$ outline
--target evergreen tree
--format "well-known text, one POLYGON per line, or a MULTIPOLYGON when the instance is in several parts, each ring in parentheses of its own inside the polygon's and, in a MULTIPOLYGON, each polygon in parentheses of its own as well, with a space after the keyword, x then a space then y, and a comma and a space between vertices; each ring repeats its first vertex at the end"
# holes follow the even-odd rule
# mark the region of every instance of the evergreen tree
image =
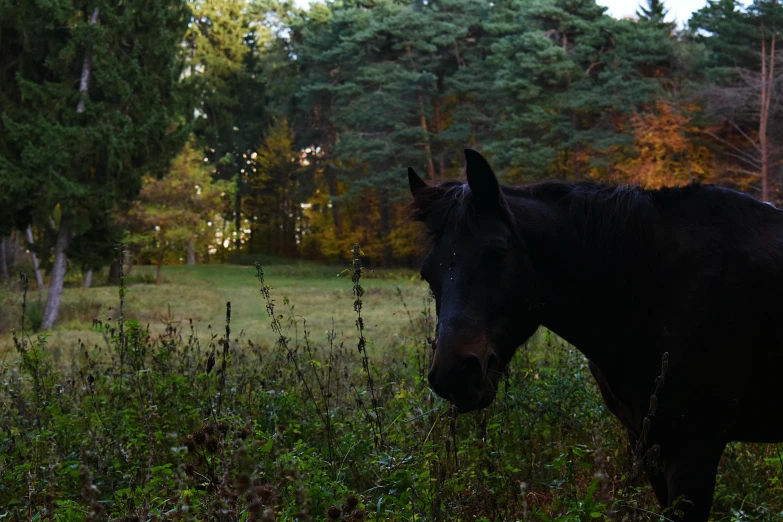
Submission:
POLYGON ((311 171, 302 164, 302 160, 295 148, 295 137, 287 120, 282 120, 271 125, 262 144, 253 156, 253 166, 248 177, 248 195, 246 205, 248 212, 254 217, 250 227, 252 231, 252 241, 259 246, 252 250, 292 257, 296 256, 305 226, 301 203, 307 200, 310 192, 304 195, 300 192, 307 183, 307 174, 311 171))
MULTIPOLYGON (((244 0, 190 0, 194 15, 186 39, 189 49, 187 73, 194 78, 197 88, 197 115, 193 129, 204 146, 206 155, 213 166, 216 179, 233 180, 236 186, 234 207, 232 213, 237 232, 242 231, 242 196, 245 192, 246 178, 249 162, 248 157, 261 140, 265 123, 265 79, 261 74, 258 56, 260 41, 255 26, 251 27, 251 6, 244 0)), ((241 244, 241 234, 237 233, 234 246, 239 251, 241 244)))
MULTIPOLYGON (((508 174, 538 177, 546 174, 562 177, 573 168, 579 117, 576 111, 577 89, 588 92, 593 80, 583 81, 586 67, 576 61, 588 61, 587 66, 599 61, 593 41, 601 38, 600 26, 595 22, 603 17, 603 9, 590 2, 574 2, 561 6, 556 1, 538 0, 534 2, 504 2, 494 10, 490 21, 499 35, 486 64, 489 69, 489 82, 482 92, 490 111, 496 118, 488 149, 493 152, 499 165, 510 167, 508 174)), ((594 75, 599 72, 595 66, 589 72, 594 75)))
MULTIPOLYGON (((358 1, 313 6, 308 19, 299 22, 294 50, 299 59, 302 75, 299 97, 306 112, 298 128, 310 129, 306 143, 316 143, 322 147, 314 159, 321 164, 331 199, 333 220, 337 238, 347 242, 342 236, 341 211, 370 201, 377 218, 374 226, 382 238, 388 238, 397 225, 396 203, 406 196, 399 182, 400 165, 423 164, 429 178, 446 177, 446 170, 453 166, 455 176, 462 162, 457 151, 470 140, 472 112, 464 110, 457 118, 453 113, 466 107, 458 101, 459 85, 450 80, 465 64, 476 44, 474 31, 479 27, 479 16, 489 8, 489 2, 442 0, 434 2, 382 1, 368 6, 358 1), (351 187, 348 193, 339 193, 340 185, 351 187)), ((387 240, 382 247, 384 260, 389 263, 394 252, 387 240)))
POLYGON ((117 260, 119 256, 124 236, 124 231, 116 222, 112 209, 89 209, 88 215, 82 216, 77 220, 82 229, 81 231, 76 231, 68 246, 67 253, 69 260, 78 266, 85 275, 84 287, 91 287, 92 273, 117 260))
POLYGON ((663 0, 646 0, 646 5, 640 5, 636 13, 640 20, 646 21, 654 25, 662 28, 666 28, 670 30, 674 29, 674 24, 665 22, 665 19, 669 12, 665 7, 663 0))
POLYGON ((149 259, 157 265, 157 284, 162 283, 162 267, 167 257, 171 260, 186 259, 189 264, 194 264, 196 251, 207 252, 214 246, 214 242, 222 240, 218 235, 218 219, 225 204, 231 196, 232 188, 229 182, 224 180, 213 181, 209 167, 205 166, 200 152, 189 142, 175 159, 167 173, 160 178, 145 176, 140 194, 127 215, 126 222, 130 233, 127 241, 136 248, 142 258, 149 259))
POLYGON ((54 216, 57 228, 52 276, 42 326, 49 329, 56 321, 66 266, 66 254, 72 235, 80 226, 79 220, 90 207, 110 208, 117 202, 133 197, 138 191, 142 174, 162 169, 182 144, 185 108, 181 94, 179 48, 190 16, 184 1, 119 3, 102 0, 84 2, 31 0, 25 2, 3 3, 0 9, 0 32, 3 42, 3 66, 0 75, 0 104, 3 108, 0 135, 0 180, 14 192, 10 204, 15 213, 31 208, 42 222, 54 216))

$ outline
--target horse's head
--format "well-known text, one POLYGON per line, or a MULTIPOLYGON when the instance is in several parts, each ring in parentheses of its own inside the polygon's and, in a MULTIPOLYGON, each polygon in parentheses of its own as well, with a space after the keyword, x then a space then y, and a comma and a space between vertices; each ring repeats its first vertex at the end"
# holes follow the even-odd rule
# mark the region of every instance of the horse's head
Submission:
POLYGON ((437 343, 429 378, 432 389, 440 396, 453 402, 461 413, 486 407, 494 400, 500 375, 519 345, 532 335, 539 323, 534 307, 538 302, 535 292, 535 279, 524 238, 515 220, 495 175, 486 160, 477 151, 465 150, 467 183, 450 182, 430 187, 410 168, 408 172, 413 199, 413 218, 424 223, 432 239, 432 246, 422 262, 421 275, 428 282, 435 297, 438 320, 437 343))

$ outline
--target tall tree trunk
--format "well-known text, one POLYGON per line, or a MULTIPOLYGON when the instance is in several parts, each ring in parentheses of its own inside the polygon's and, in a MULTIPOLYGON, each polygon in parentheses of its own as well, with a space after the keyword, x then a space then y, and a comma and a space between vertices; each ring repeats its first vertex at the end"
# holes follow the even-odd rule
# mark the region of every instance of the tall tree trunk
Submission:
POLYGON ((124 254, 124 264, 128 266, 126 270, 125 268, 124 275, 127 276, 131 275, 133 264, 133 258, 132 254, 128 249, 124 254))
MULTIPOLYGON (((433 102, 434 108, 434 117, 435 133, 439 136, 442 131, 442 124, 441 105, 440 96, 438 93, 434 98, 433 102)), ((445 181, 446 177, 445 170, 445 161, 444 152, 441 150, 438 155, 439 166, 439 170, 438 174, 440 181, 445 181)), ((442 82, 439 78, 438 84, 439 87, 442 82)))
POLYGON ((109 267, 108 278, 107 278, 109 283, 114 285, 115 284, 119 284, 120 275, 121 267, 119 262, 116 260, 111 263, 109 267))
MULTIPOLYGON (((85 109, 85 100, 87 96, 89 87, 89 82, 91 70, 92 54, 91 48, 88 48, 84 57, 80 82, 80 98, 77 107, 77 113, 82 113, 85 109)), ((89 22, 90 25, 95 25, 98 21, 100 10, 100 8, 96 7, 93 12, 89 22)))
POLYGON ((248 253, 252 255, 258 253, 258 244, 257 246, 258 238, 258 224, 255 222, 251 223, 249 235, 247 242, 248 249, 248 253))
MULTIPOLYGON (((223 229, 222 240, 220 244, 221 252, 220 261, 222 265, 225 262, 226 252, 228 248, 226 245, 225 241, 228 239, 226 235, 227 231, 227 226, 228 220, 224 218, 223 223, 223 229)), ((230 241, 228 244, 230 245, 230 241)))
POLYGON ((85 274, 84 278, 83 287, 83 288, 87 289, 92 287, 91 286, 93 275, 93 270, 89 269, 85 274))
POLYGON ((0 279, 5 280, 9 280, 9 275, 7 263, 6 249, 7 239, 4 237, 0 237, 0 279))
POLYGON ((162 283, 162 274, 163 258, 163 254, 160 254, 157 259, 156 280, 156 285, 161 285, 162 283))
POLYGON ((241 195, 240 191, 241 185, 241 178, 239 175, 237 178, 236 192, 235 205, 235 226, 236 230, 235 247, 237 252, 240 252, 241 248, 241 195))
POLYGON ((282 253, 287 258, 290 254, 290 239, 292 227, 291 226, 291 220, 290 216, 291 212, 291 203, 287 196, 284 201, 283 228, 283 234, 282 238, 283 242, 282 249, 282 253))
POLYGON ((18 231, 14 231, 9 237, 6 246, 6 257, 7 265, 11 268, 16 268, 19 262, 19 235, 18 231))
MULTIPOLYGON (((55 248, 55 256, 47 299, 42 320, 41 328, 45 330, 53 327, 58 317, 67 263, 66 251, 70 240, 70 233, 71 225, 69 216, 62 216, 55 248)), ((85 109, 85 100, 88 94, 92 56, 92 52, 89 47, 85 53, 79 87, 80 96, 76 111, 81 114, 85 109)), ((90 26, 97 23, 100 10, 96 7, 90 19, 90 26)))
POLYGON ((418 99, 420 114, 420 123, 424 136, 424 147, 426 155, 427 163, 428 181, 435 181, 435 169, 430 142, 430 138, 426 118, 424 108, 424 103, 422 91, 418 91, 418 99))
MULTIPOLYGON (((324 149, 324 171, 330 196, 331 210, 335 231, 335 235, 338 240, 342 238, 342 218, 335 198, 339 197, 339 187, 337 178, 335 168, 332 164, 331 153, 331 148, 336 144, 337 138, 337 134, 336 130, 332 124, 328 122, 327 131, 329 138, 329 143, 324 149)), ((316 118, 319 118, 318 111, 316 111, 316 118)))
POLYGON ((34 243, 34 238, 32 228, 29 224, 26 230, 26 235, 28 243, 28 247, 30 250, 35 276, 39 291, 42 291, 44 287, 43 279, 41 271, 39 267, 39 263, 37 255, 33 249, 34 243))
POLYGON ((767 56, 767 47, 765 39, 766 35, 763 27, 761 33, 762 43, 761 64, 761 100, 759 126, 759 141, 761 160, 761 199, 767 203, 770 199, 769 172, 770 154, 768 140, 768 124, 772 93, 774 89, 774 71, 776 48, 775 50, 776 40, 776 28, 773 26, 769 52, 767 56))
POLYGON ((187 265, 195 265, 196 263, 195 238, 191 237, 188 242, 187 249, 187 257, 186 261, 187 265))
POLYGON ((41 328, 45 330, 53 327, 57 319, 59 312, 59 308, 62 296, 64 281, 67 265, 67 258, 66 251, 69 245, 71 228, 70 217, 63 216, 60 223, 55 248, 54 262, 52 268, 52 272, 41 328))
POLYGON ((284 202, 281 197, 278 197, 276 208, 278 209, 278 213, 280 221, 277 224, 277 243, 276 248, 274 253, 277 255, 281 255, 284 247, 285 231, 285 222, 287 218, 286 213, 284 202))
POLYGON ((382 253, 382 262, 384 267, 389 267, 392 262, 393 252, 391 244, 389 240, 390 230, 390 212, 388 198, 386 191, 382 190, 379 194, 380 198, 379 204, 380 224, 380 229, 381 235, 384 239, 382 253))
POLYGON ((335 235, 339 240, 342 236, 342 221, 337 202, 336 203, 335 198, 339 197, 339 192, 337 180, 333 167, 327 162, 325 169, 325 175, 329 191, 332 217, 335 229, 335 235))

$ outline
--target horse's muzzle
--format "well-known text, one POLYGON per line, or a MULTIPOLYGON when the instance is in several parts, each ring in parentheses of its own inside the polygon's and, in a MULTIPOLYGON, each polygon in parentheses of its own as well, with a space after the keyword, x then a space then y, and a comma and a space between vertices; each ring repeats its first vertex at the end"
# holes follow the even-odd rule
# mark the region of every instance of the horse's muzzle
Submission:
POLYGON ((457 408, 458 412, 463 413, 488 407, 494 400, 500 373, 499 360, 491 350, 484 361, 474 353, 446 362, 434 361, 428 377, 432 390, 439 396, 452 402, 457 408))

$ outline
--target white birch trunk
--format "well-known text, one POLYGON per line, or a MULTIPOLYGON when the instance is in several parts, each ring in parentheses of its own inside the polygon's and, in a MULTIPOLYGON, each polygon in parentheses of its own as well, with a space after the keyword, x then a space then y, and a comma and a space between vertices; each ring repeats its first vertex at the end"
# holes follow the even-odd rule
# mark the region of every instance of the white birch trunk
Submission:
POLYGON ((63 291, 64 280, 67 266, 67 260, 66 251, 68 247, 70 239, 70 219, 64 216, 61 221, 56 243, 54 263, 52 269, 52 275, 43 316, 41 328, 45 330, 53 327, 57 319, 63 291))
POLYGON ((44 287, 43 279, 39 265, 38 258, 36 254, 32 249, 34 242, 34 238, 32 230, 32 227, 28 225, 26 232, 27 239, 33 264, 35 274, 36 282, 38 286, 38 290, 42 291, 44 287))
MULTIPOLYGON (((85 100, 87 96, 89 88, 89 83, 92 60, 92 54, 91 49, 88 49, 85 53, 79 87, 80 97, 77 107, 77 113, 82 113, 85 109, 85 100)), ((91 25, 95 25, 98 21, 100 9, 96 7, 92 14, 89 23, 91 25)))

